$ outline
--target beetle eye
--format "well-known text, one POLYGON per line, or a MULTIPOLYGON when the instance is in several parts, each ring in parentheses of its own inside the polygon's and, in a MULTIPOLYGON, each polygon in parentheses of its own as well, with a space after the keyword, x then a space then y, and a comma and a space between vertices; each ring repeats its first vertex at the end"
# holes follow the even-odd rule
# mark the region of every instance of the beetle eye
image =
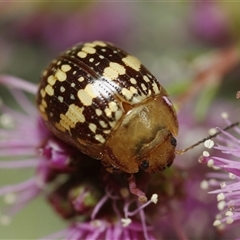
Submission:
POLYGON ((141 163, 140 167, 144 170, 146 170, 149 166, 149 162, 147 160, 143 160, 141 163))
POLYGON ((172 146, 176 147, 177 143, 177 141, 173 136, 170 141, 170 142, 172 145, 172 146))

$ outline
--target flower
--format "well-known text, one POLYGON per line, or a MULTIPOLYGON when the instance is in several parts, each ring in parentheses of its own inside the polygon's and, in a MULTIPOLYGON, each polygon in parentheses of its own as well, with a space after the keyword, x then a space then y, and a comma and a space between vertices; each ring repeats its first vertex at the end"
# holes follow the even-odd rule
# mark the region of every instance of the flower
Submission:
POLYGON ((208 140, 205 142, 205 146, 210 149, 213 148, 215 151, 210 155, 208 151, 204 151, 202 155, 199 159, 199 162, 205 163, 216 171, 207 174, 207 180, 203 180, 201 184, 202 188, 206 189, 213 188, 216 190, 210 191, 210 194, 216 194, 218 203, 217 207, 220 212, 216 216, 215 220, 213 224, 216 227, 220 230, 228 229, 234 226, 238 226, 240 218, 240 201, 239 203, 240 195, 240 141, 239 137, 240 133, 240 128, 236 125, 239 123, 232 124, 228 118, 228 114, 223 112, 222 116, 226 122, 228 126, 234 126, 233 133, 226 132, 226 129, 217 129, 222 133, 216 137, 216 141, 208 140))
MULTIPOLYGON (((129 239, 199 239, 229 237, 238 237, 237 233, 233 231, 225 235, 217 231, 211 224, 217 211, 214 196, 209 196, 203 188, 208 184, 202 180, 206 173, 206 168, 197 166, 196 162, 184 167, 177 164, 166 171, 149 174, 142 172, 132 175, 124 173, 109 173, 100 162, 83 154, 54 136, 44 125, 35 108, 23 92, 36 94, 37 86, 18 78, 1 75, 0 84, 5 85, 20 106, 22 111, 8 107, 2 102, 0 108, 0 169, 34 168, 35 172, 31 178, 15 184, 0 187, 0 195, 8 206, 0 213, 0 225, 8 225, 15 214, 27 206, 29 202, 39 196, 44 196, 59 218, 64 219, 68 224, 67 228, 42 238, 47 239, 63 238, 68 239, 129 239), (199 187, 201 182, 202 189, 199 187)), ((199 159, 203 162, 211 161, 206 153, 199 159)), ((212 147, 212 142, 207 141, 205 146, 212 147)), ((224 129, 223 131, 227 136, 231 136, 224 129)), ((218 164, 219 159, 214 158, 218 164)), ((214 175, 219 177, 225 175, 214 175)), ((228 220, 223 218, 223 222, 228 220)))
POLYGON ((10 204, 0 215, 1 223, 7 225, 15 214, 22 209, 32 200, 41 195, 46 196, 50 205, 60 217, 69 221, 69 227, 44 239, 63 237, 67 239, 110 239, 156 239, 154 219, 159 219, 158 211, 164 207, 170 209, 170 202, 181 198, 184 194, 184 179, 180 171, 172 169, 164 173, 160 172, 153 176, 143 172, 130 176, 123 173, 112 174, 106 171, 101 162, 87 156, 58 139, 50 133, 41 120, 35 108, 23 92, 23 90, 36 95, 37 86, 24 80, 9 76, 0 76, 0 83, 5 85, 23 111, 15 110, 2 103, 0 110, 0 145, 1 153, 0 169, 35 168, 35 174, 31 178, 15 184, 0 187, 0 196, 5 199, 5 203, 10 204), (146 196, 151 196, 147 202, 146 196))

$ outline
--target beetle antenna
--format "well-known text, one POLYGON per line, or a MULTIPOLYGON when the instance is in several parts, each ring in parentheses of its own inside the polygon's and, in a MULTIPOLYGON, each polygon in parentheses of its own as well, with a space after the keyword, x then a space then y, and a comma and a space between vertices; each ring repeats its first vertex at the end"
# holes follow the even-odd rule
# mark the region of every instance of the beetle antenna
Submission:
MULTIPOLYGON (((197 146, 201 144, 202 143, 203 143, 207 140, 214 138, 218 135, 221 134, 221 131, 219 131, 214 134, 207 136, 209 137, 203 138, 203 139, 188 147, 184 149, 180 150, 176 150, 175 153, 180 155, 197 146)), ((238 123, 240 122, 237 122, 233 123, 224 128, 223 131, 226 131, 240 124, 238 123)))

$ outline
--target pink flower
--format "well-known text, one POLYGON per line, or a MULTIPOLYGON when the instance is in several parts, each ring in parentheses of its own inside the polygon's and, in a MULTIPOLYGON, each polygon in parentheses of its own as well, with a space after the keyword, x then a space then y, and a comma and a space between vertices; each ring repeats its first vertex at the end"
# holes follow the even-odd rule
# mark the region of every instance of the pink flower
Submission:
MULTIPOLYGON (((205 143, 208 148, 213 148, 214 152, 210 155, 208 151, 204 151, 202 155, 199 159, 200 163, 205 163, 216 171, 207 174, 207 180, 203 180, 202 187, 206 189, 213 188, 216 190, 211 191, 210 194, 216 194, 218 203, 217 206, 219 212, 216 216, 215 220, 213 224, 215 226, 220 230, 232 228, 234 226, 238 226, 240 219, 240 161, 240 138, 239 140, 240 132, 240 128, 237 126, 235 126, 232 133, 219 129, 221 133, 214 142, 211 140, 205 143)), ((231 124, 226 113, 223 113, 222 115, 228 125, 231 124)))
MULTIPOLYGON (((9 224, 14 215, 39 195, 45 196, 51 206, 59 217, 66 220, 68 224, 66 228, 43 238, 44 239, 54 239, 58 238, 71 239, 178 239, 196 238, 204 239, 208 237, 220 239, 220 235, 210 223, 214 221, 214 216, 216 212, 214 199, 209 196, 199 185, 206 173, 206 168, 193 164, 185 168, 176 164, 166 171, 149 174, 142 172, 137 173, 130 180, 130 188, 134 189, 138 187, 144 191, 137 191, 137 196, 133 195, 129 189, 126 173, 116 173, 112 174, 106 171, 101 162, 87 156, 58 139, 48 131, 39 117, 36 109, 22 91, 36 94, 37 86, 21 79, 2 75, 0 79, 0 84, 5 85, 23 111, 15 110, 2 103, 0 109, 0 169, 35 168, 35 173, 31 178, 19 183, 0 187, 0 195, 9 206, 1 211, 0 224, 5 225, 9 224), (146 195, 149 200, 145 203, 140 203, 138 199, 146 195)), ((224 192, 226 199, 231 197, 228 192, 224 192)), ((236 214, 234 220, 238 218, 236 214)))

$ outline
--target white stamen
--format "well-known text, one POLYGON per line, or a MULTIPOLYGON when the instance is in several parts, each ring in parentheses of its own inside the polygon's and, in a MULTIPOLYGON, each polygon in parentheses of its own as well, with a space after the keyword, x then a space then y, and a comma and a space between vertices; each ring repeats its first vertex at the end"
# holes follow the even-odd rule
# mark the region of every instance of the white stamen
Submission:
POLYGON ((210 139, 209 139, 205 141, 204 144, 205 147, 210 149, 214 146, 214 142, 210 139))
POLYGON ((231 224, 234 222, 234 219, 230 217, 228 219, 227 217, 226 223, 230 225, 231 224))
POLYGON ((217 206, 220 211, 224 209, 226 205, 226 202, 225 201, 222 201, 218 202, 217 206))
POLYGON ((124 227, 126 227, 130 225, 132 221, 130 218, 122 218, 121 220, 123 228, 124 227))
POLYGON ((233 213, 232 211, 227 211, 225 214, 225 215, 230 217, 231 215, 232 217, 233 213))
POLYGON ((210 155, 208 151, 203 151, 203 154, 201 154, 205 157, 209 157, 210 155))
POLYGON ((231 179, 235 179, 236 177, 236 175, 232 173, 229 173, 229 178, 231 179))
POLYGON ((6 204, 12 204, 16 202, 16 194, 12 193, 9 193, 4 195, 4 200, 6 204))
POLYGON ((200 184, 201 189, 205 190, 209 188, 209 184, 207 180, 203 180, 200 184))
POLYGON ((102 226, 102 222, 99 220, 93 220, 92 222, 91 220, 91 225, 95 226, 93 227, 98 227, 102 226))
POLYGON ((224 119, 228 119, 228 113, 226 112, 222 112, 221 115, 222 118, 224 119))
POLYGON ((215 166, 211 167, 215 170, 220 170, 220 167, 215 166))
POLYGON ((217 227, 221 225, 221 221, 219 220, 215 220, 213 224, 213 226, 217 227))
POLYGON ((226 182, 222 182, 220 185, 221 189, 222 188, 226 187, 226 182))
POLYGON ((212 178, 208 180, 210 186, 211 185, 216 185, 217 181, 216 179, 212 178))
POLYGON ((158 195, 157 194, 153 194, 151 198, 151 200, 155 205, 158 201, 158 195))
POLYGON ((208 168, 209 167, 213 167, 214 166, 214 162, 211 158, 207 163, 208 168))
POLYGON ((0 123, 3 127, 8 128, 13 128, 14 126, 14 119, 8 114, 2 114, 0 117, 0 123))
POLYGON ((216 128, 210 128, 212 129, 208 129, 210 130, 208 131, 210 135, 213 135, 217 133, 217 132, 216 128))
POLYGON ((233 202, 232 200, 228 202, 228 210, 233 212, 234 210, 234 204, 235 206, 234 201, 233 202))
POLYGON ((10 216, 4 215, 3 214, 0 218, 0 224, 4 226, 8 226, 11 222, 11 220, 10 216))
POLYGON ((219 193, 217 196, 217 201, 221 201, 225 199, 225 197, 224 193, 219 193))
POLYGON ((198 162, 201 163, 204 161, 204 157, 202 155, 198 158, 198 162))

